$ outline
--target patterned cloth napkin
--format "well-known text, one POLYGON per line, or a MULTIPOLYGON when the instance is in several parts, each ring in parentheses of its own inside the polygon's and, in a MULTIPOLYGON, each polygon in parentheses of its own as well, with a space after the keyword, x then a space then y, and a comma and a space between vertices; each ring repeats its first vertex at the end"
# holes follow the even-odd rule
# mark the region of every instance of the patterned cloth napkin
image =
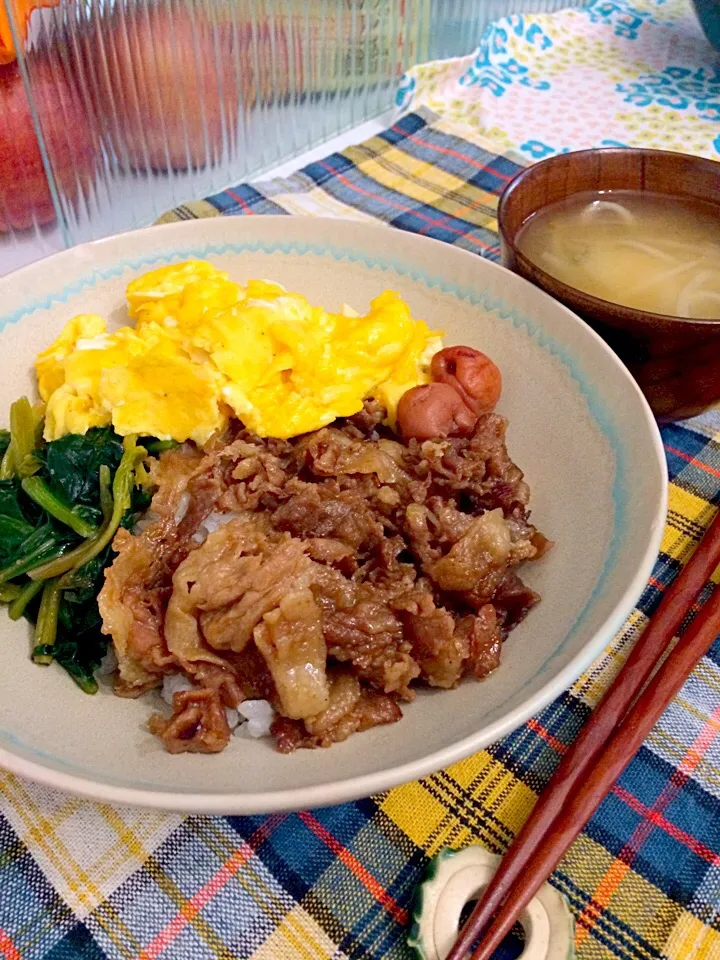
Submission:
POLYGON ((513 147, 530 160, 586 147, 641 145, 720 158, 720 55, 706 40, 689 0, 594 0, 586 8, 530 16, 514 15, 499 20, 486 31, 476 52, 466 57, 419 65, 403 77, 396 99, 402 111, 426 105, 447 118, 466 123, 504 148, 513 147))
MULTIPOLYGON (((512 840, 565 750, 620 667, 633 641, 720 507, 720 412, 662 429, 670 476, 670 509, 660 557, 636 610, 603 656, 569 691, 512 735, 445 771, 382 795, 337 807, 269 817, 185 817, 82 801, 0 773, 0 958, 7 960, 125 958, 265 960, 409 960, 405 937, 414 890, 430 858, 444 847, 479 843, 500 854, 512 840)), ((578 921, 576 943, 579 960, 716 960, 720 955, 720 640, 705 657, 551 879, 567 897, 578 921)), ((416 232, 498 259, 495 209, 499 192, 525 161, 518 152, 499 148, 467 124, 458 125, 421 107, 375 138, 313 164, 289 179, 239 186, 211 198, 183 205, 163 219, 276 213, 352 217, 416 232)))

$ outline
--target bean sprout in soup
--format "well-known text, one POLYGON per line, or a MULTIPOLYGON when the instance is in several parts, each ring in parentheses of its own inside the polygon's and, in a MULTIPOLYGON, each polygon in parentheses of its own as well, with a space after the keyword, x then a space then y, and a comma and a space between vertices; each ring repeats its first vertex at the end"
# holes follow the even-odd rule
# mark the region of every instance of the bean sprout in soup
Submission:
POLYGON ((519 233, 517 243, 519 250, 529 260, 562 282, 599 298, 642 310, 684 318, 701 319, 720 319, 720 205, 648 193, 614 191, 610 193, 581 193, 549 206, 532 216, 519 233))

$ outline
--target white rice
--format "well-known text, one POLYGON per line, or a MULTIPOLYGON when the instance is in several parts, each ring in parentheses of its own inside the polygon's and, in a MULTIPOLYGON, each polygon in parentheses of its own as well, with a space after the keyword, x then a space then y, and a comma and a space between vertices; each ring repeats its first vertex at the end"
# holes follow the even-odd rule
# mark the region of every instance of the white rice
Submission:
POLYGON ((233 708, 226 708, 225 709, 228 725, 231 731, 234 731, 237 727, 240 721, 240 718, 237 710, 233 708))
POLYGON ((168 705, 173 706, 173 697, 175 693, 191 690, 194 686, 185 675, 177 673, 178 674, 168 674, 164 676, 161 691, 161 697, 168 705))
POLYGON ((174 516, 175 524, 178 525, 183 519, 187 513, 191 499, 190 495, 187 491, 182 493, 177 506, 174 516))
POLYGON ((193 541, 202 544, 207 538, 212 533, 232 520, 241 516, 239 513, 231 512, 226 513, 212 512, 208 516, 200 525, 192 537, 193 541))
POLYGON ((270 735, 270 729, 276 713, 269 702, 265 700, 246 700, 239 704, 238 709, 240 716, 240 724, 236 730, 236 734, 256 739, 270 735))
POLYGON ((109 676, 117 670, 118 664, 117 658, 115 652, 114 647, 112 643, 108 646, 107 651, 95 673, 96 678, 109 676))

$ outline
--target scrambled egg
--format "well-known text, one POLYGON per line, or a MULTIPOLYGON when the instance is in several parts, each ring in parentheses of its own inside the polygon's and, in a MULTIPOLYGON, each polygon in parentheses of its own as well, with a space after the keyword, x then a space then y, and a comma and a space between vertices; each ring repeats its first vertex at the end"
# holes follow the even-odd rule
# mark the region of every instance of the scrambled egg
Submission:
POLYGON ((287 438, 320 428, 340 416, 349 416, 361 410, 363 399, 373 395, 386 406, 392 425, 399 399, 408 388, 429 381, 429 361, 442 344, 423 322, 413 318, 405 301, 389 290, 373 300, 366 316, 347 308, 336 314, 310 304, 304 297, 269 281, 253 280, 243 287, 205 261, 190 261, 151 271, 130 283, 127 290, 129 314, 136 324, 109 333, 103 317, 84 314, 71 319, 56 341, 36 359, 40 395, 47 404, 45 438, 50 441, 68 433, 85 433, 90 427, 112 425, 119 435, 136 434, 203 444, 234 415, 259 436, 287 438))

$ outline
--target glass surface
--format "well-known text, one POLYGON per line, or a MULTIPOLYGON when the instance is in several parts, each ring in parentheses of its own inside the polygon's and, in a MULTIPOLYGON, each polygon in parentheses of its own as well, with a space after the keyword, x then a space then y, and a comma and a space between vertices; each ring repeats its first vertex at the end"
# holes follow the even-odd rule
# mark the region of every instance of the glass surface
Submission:
POLYGON ((567 0, 42 0, 44 9, 31 9, 39 0, 0 0, 6 19, 0 22, 0 55, 14 44, 17 60, 0 66, 0 272, 66 245, 151 223, 162 213, 185 200, 202 197, 259 174, 389 109, 400 74, 412 63, 471 52, 488 22, 509 12, 567 7, 567 0))

